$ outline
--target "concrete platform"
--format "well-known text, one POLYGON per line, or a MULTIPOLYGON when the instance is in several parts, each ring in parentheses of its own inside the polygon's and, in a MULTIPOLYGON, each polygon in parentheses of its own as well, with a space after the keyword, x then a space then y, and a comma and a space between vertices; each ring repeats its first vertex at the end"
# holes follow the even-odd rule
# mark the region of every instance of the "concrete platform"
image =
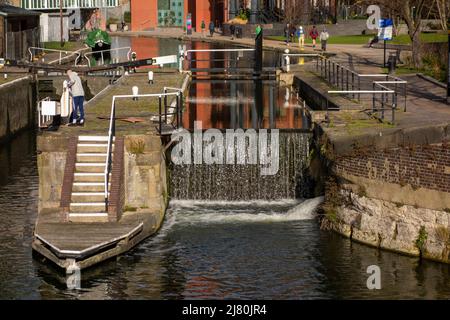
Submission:
POLYGON ((144 211, 125 213, 120 222, 96 223, 69 223, 60 221, 61 214, 54 210, 42 210, 39 214, 35 229, 32 245, 33 249, 40 254, 54 263, 61 268, 66 269, 75 263, 81 270, 126 252, 146 238, 150 236, 156 232, 161 222, 160 216, 158 212, 144 211))

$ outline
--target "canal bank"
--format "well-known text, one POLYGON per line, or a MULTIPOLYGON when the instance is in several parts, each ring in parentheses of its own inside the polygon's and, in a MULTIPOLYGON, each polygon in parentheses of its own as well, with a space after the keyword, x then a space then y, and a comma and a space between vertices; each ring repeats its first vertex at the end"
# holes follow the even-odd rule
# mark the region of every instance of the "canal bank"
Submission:
MULTIPOLYGON (((439 88, 424 86, 417 77, 405 77, 408 82, 408 94, 404 104, 400 99, 392 123, 390 110, 383 122, 368 114, 373 108, 373 98, 349 99, 329 92, 339 90, 340 80, 336 86, 329 86, 314 68, 294 71, 294 85, 310 106, 316 107, 311 112, 315 125, 314 151, 311 155, 312 178, 316 183, 317 190, 325 194, 321 224, 322 228, 335 231, 355 241, 380 248, 450 264, 449 248, 450 240, 450 149, 448 144, 450 137, 450 113, 446 104, 436 99, 430 100, 430 94, 438 94, 439 88)), ((339 71, 339 78, 346 87, 339 71)))

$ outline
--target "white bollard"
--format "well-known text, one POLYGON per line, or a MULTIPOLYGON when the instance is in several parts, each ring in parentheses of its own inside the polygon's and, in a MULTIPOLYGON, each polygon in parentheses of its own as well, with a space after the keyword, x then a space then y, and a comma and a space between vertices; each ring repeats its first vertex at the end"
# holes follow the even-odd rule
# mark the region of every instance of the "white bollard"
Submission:
POLYGON ((153 84, 154 82, 154 75, 153 71, 149 71, 148 74, 148 78, 149 84, 153 84))
POLYGON ((285 60, 286 72, 289 72, 290 70, 290 57, 288 55, 290 51, 288 50, 290 49, 287 49, 284 51, 286 55, 284 58, 285 60))
POLYGON ((139 94, 139 88, 137 86, 133 86, 132 89, 132 93, 134 97, 133 98, 134 101, 137 101, 138 99, 137 95, 139 94))

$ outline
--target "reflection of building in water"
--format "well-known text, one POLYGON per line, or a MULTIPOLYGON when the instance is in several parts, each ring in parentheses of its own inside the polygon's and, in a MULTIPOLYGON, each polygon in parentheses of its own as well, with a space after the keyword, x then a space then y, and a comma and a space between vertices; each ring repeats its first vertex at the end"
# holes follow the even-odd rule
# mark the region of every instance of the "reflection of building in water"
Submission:
POLYGON ((276 83, 262 83, 262 89, 260 93, 256 93, 254 81, 228 81, 194 80, 191 85, 186 106, 187 110, 183 115, 183 124, 185 128, 193 129, 194 121, 202 121, 203 129, 214 128, 225 129, 250 128, 307 129, 307 124, 302 102, 298 102, 292 91, 286 88, 279 88, 276 83), (262 99, 254 99, 259 95, 262 99))

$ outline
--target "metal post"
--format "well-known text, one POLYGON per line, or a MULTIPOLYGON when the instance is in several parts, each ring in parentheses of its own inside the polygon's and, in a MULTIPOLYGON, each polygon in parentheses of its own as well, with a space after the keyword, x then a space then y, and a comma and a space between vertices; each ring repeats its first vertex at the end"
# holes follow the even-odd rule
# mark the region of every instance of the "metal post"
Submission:
POLYGON ((407 83, 404 83, 404 112, 406 112, 407 106, 407 83))
POLYGON ((160 95, 159 97, 159 110, 158 108, 159 112, 159 133, 162 134, 162 99, 160 95))
MULTIPOLYGON (((385 105, 385 98, 386 98, 384 93, 382 93, 381 102, 381 119, 384 120, 384 113, 385 109, 384 111, 385 105)), ((384 91, 384 89, 381 90, 384 91)))
MULTIPOLYGON (((376 109, 375 108, 376 100, 375 93, 371 93, 373 94, 372 105, 372 111, 374 114, 376 109)), ((373 91, 375 91, 375 83, 373 83, 373 91)))
POLYGON ((340 68, 339 64, 336 64, 336 83, 337 87, 339 87, 340 81, 339 76, 340 68))
POLYGON ((62 48, 64 44, 63 31, 63 0, 60 0, 60 42, 62 48))
POLYGON ((176 96, 176 128, 178 129, 180 126, 179 109, 179 92, 176 96))
POLYGON ((384 40, 384 58, 383 62, 384 60, 383 64, 383 67, 386 67, 386 40, 384 40))
POLYGON ((395 91, 394 98, 393 96, 394 100, 392 112, 392 124, 396 123, 395 122, 395 113, 397 106, 397 94, 395 91))
MULTIPOLYGON (((362 90, 361 89, 361 78, 358 74, 358 91, 362 90)), ((362 94, 358 93, 358 101, 359 103, 361 99, 361 95, 362 94)))
POLYGON ((179 112, 179 116, 180 124, 182 124, 183 110, 183 94, 180 90, 180 97, 179 110, 178 108, 179 112))
POLYGON ((168 89, 164 88, 164 95, 165 93, 164 98, 164 120, 166 124, 167 122, 167 94, 166 96, 167 92, 167 90, 168 89))
MULTIPOLYGON (((352 91, 356 90, 355 89, 354 76, 354 72, 352 72, 352 91)), ((355 99, 355 93, 351 94, 353 95, 353 99, 355 99)))

